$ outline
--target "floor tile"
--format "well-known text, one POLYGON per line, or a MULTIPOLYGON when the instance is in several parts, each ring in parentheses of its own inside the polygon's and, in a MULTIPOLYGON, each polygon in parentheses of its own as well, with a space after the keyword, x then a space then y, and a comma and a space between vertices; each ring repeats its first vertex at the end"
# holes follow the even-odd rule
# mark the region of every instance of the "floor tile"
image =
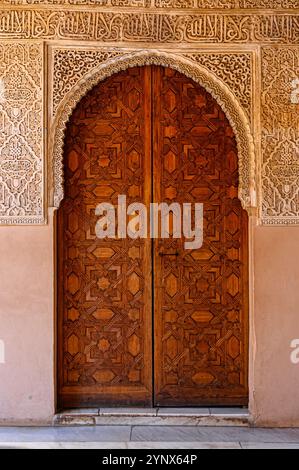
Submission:
POLYGON ((299 449, 299 442, 298 444, 290 443, 246 443, 241 442, 241 448, 246 449, 299 449))
POLYGON ((17 442, 10 442, 0 443, 0 450, 3 449, 127 449, 127 442, 114 442, 108 441, 110 442, 17 442))
POLYGON ((219 442, 215 443, 203 442, 192 441, 180 442, 174 441, 176 442, 166 442, 168 441, 162 442, 139 441, 134 442, 132 441, 128 443, 128 449, 239 449, 241 448, 239 443, 230 442, 223 442, 225 443, 219 442))
POLYGON ((255 443, 264 442, 281 443, 286 442, 295 443, 299 443, 299 429, 267 429, 229 426, 199 426, 195 427, 187 426, 133 426, 131 441, 188 441, 211 442, 251 442, 255 443))
POLYGON ((266 429, 260 428, 238 427, 200 427, 198 430, 200 434, 200 441, 216 441, 249 442, 288 442, 299 443, 299 434, 291 431, 295 430, 279 429, 266 429))
POLYGON ((134 441, 195 441, 199 440, 199 436, 198 427, 184 426, 133 426, 132 431, 131 440, 134 441))
POLYGON ((110 441, 114 442, 121 441, 130 441, 131 426, 90 426, 86 427, 82 426, 67 426, 65 427, 40 427, 0 428, 0 442, 16 441, 57 442, 71 441, 78 442, 110 441))

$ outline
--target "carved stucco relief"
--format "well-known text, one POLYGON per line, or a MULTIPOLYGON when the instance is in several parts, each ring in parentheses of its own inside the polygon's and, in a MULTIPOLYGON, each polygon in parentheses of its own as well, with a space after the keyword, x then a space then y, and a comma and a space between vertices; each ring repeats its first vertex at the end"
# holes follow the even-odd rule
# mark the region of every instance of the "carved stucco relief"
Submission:
POLYGON ((49 135, 51 166, 49 188, 54 191, 49 203, 58 205, 62 195, 62 152, 65 124, 75 105, 93 84, 111 74, 129 66, 154 63, 173 67, 197 81, 213 94, 225 111, 234 128, 238 142, 240 163, 240 198, 244 206, 252 207, 256 205, 255 194, 258 189, 261 221, 266 224, 299 224, 299 168, 298 161, 299 131, 298 88, 299 72, 298 57, 299 29, 298 0, 128 0, 46 0, 41 7, 39 0, 1 0, 0 21, 0 223, 42 223, 44 219, 43 206, 44 174, 43 165, 43 76, 44 72, 42 39, 48 42, 54 68, 48 70, 52 86, 51 93, 47 98, 47 109, 50 117, 51 131, 49 135), (253 81, 253 54, 261 48, 261 65, 256 90, 253 81), (252 135, 259 137, 261 132, 262 162, 257 161, 259 144, 254 148, 252 135), (65 46, 61 40, 75 40, 80 46, 65 46), (261 186, 255 182, 255 162, 259 172, 257 179, 261 186), (168 48, 172 53, 164 53, 162 49, 168 48), (260 98, 261 116, 257 104, 260 98), (150 48, 160 48, 150 53, 150 48), (188 52, 187 43, 193 48, 188 52), (260 116, 262 128, 258 126, 260 116), (263 8, 274 10, 265 12, 263 8), (262 92, 259 97, 259 84, 262 92))
MULTIPOLYGON (((126 6, 130 7, 159 8, 196 8, 209 9, 213 8, 248 9, 252 8, 271 9, 293 9, 299 7, 299 0, 43 0, 42 4, 51 5, 87 5, 110 6, 126 6)), ((3 4, 18 5, 37 5, 42 2, 39 0, 2 0, 3 4)))
POLYGON ((43 107, 42 92, 43 62, 43 46, 39 44, 26 44, 7 42, 1 42, 0 47, 0 135, 0 223, 4 224, 23 223, 43 223, 43 107))
POLYGON ((181 9, 177 9, 168 14, 162 9, 155 11, 154 9, 138 11, 124 11, 116 7, 103 9, 74 9, 62 7, 59 9, 50 7, 37 10, 24 7, 11 7, 0 10, 0 38, 85 40, 115 43, 131 42, 192 44, 211 43, 251 43, 256 42, 290 44, 299 44, 299 15, 295 13, 267 12, 260 11, 239 10, 231 13, 229 9, 216 11, 212 13, 203 11, 203 13, 192 12, 187 14, 181 9))
POLYGON ((53 48, 53 78, 52 95, 54 115, 50 123, 51 133, 49 153, 51 159, 49 173, 54 176, 49 185, 54 189, 49 203, 58 208, 63 196, 63 150, 64 132, 67 121, 75 106, 88 90, 101 80, 128 67, 138 66, 149 64, 168 66, 180 71, 204 86, 214 97, 225 111, 235 132, 239 153, 239 171, 240 175, 239 198, 246 209, 256 206, 255 163, 254 143, 251 132, 250 120, 251 98, 251 86, 252 74, 250 53, 175 54, 158 51, 138 51, 125 54, 114 51, 87 50, 64 48, 53 48), (230 65, 240 71, 235 75, 230 73, 230 80, 222 81, 225 75, 225 69, 230 69, 230 65), (84 64, 84 57, 88 57, 87 67, 76 68, 73 74, 73 65, 74 61, 84 64), (236 97, 244 91, 242 105, 236 97), (59 92, 56 96, 57 88, 56 80, 59 80, 59 92), (64 74, 60 73, 63 67, 64 74), (69 84, 71 79, 72 88, 69 84))
POLYGON ((228 86, 241 105, 251 121, 252 107, 253 68, 253 56, 252 52, 224 52, 212 53, 214 52, 202 53, 194 53, 184 54, 184 56, 189 58, 198 64, 204 67, 220 79, 221 79, 226 86, 228 86))
MULTIPOLYGON (((105 50, 85 49, 61 47, 56 47, 52 49, 53 74, 52 105, 52 112, 54 115, 59 104, 64 97, 76 84, 81 78, 92 70, 95 70, 106 61, 124 55, 123 50, 105 50)), ((231 90, 239 101, 249 118, 251 118, 252 94, 252 53, 238 52, 230 53, 202 52, 198 53, 179 54, 185 57, 204 67, 223 81, 231 90)))
POLYGON ((95 69, 107 61, 125 54, 121 51, 99 50, 80 49, 58 47, 52 49, 53 77, 52 82, 51 105, 51 113, 55 115, 57 108, 62 100, 69 91, 71 91, 82 77, 92 70, 95 69))
POLYGON ((262 92, 261 101, 262 123, 262 219, 265 224, 299 224, 299 103, 293 103, 291 98, 293 90, 292 82, 299 77, 299 52, 298 48, 279 47, 275 48, 263 47, 262 52, 262 92))

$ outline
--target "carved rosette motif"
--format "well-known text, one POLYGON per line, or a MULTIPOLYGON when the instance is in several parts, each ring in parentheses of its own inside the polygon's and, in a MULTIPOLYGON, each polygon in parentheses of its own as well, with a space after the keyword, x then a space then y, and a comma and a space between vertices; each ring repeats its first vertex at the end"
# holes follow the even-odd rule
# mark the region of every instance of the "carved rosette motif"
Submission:
POLYGON ((43 118, 42 99, 43 49, 41 44, 26 44, 3 42, 0 45, 0 81, 1 85, 0 100, 0 223, 4 224, 25 223, 40 223, 44 222, 43 211, 43 118))
MULTIPOLYGON (((72 86, 71 91, 61 100, 51 126, 50 155, 53 155, 53 179, 50 183, 54 190, 51 204, 58 208, 63 197, 63 147, 65 126, 73 110, 82 97, 95 85, 100 81, 115 73, 130 67, 152 64, 170 67, 179 71, 200 84, 215 98, 225 112, 234 130, 238 146, 239 156, 239 196, 243 206, 247 209, 256 205, 255 169, 254 142, 251 134, 250 121, 234 93, 233 80, 231 80, 230 88, 208 69, 208 54, 203 54, 202 61, 206 66, 200 66, 201 61, 199 54, 191 60, 183 56, 154 51, 136 52, 115 58, 115 51, 112 51, 112 58, 102 65, 95 68, 86 73, 82 69, 82 78, 77 74, 78 82, 72 86)), ((55 68, 60 66, 62 60, 57 60, 54 64, 54 77, 62 75, 55 68)), ((210 65, 220 60, 220 54, 215 55, 211 54, 210 65)), ((244 78, 250 73, 250 61, 246 62, 248 69, 244 73, 244 78)), ((79 62, 83 50, 78 50, 79 62)), ((100 53, 93 49, 92 53, 96 56, 100 53)), ((236 79, 236 88, 239 89, 240 83, 236 79)), ((74 58, 72 50, 70 64, 74 58)), ((247 108, 250 109, 250 99, 247 104, 247 108)), ((219 67, 219 75, 224 74, 219 67)), ((61 57, 58 52, 53 56, 61 57)), ((62 62, 66 64, 67 60, 62 62)))
POLYGON ((285 47, 271 48, 265 47, 262 51, 262 137, 262 219, 264 224, 299 224, 299 104, 291 103, 292 81, 299 76, 299 49, 285 47))

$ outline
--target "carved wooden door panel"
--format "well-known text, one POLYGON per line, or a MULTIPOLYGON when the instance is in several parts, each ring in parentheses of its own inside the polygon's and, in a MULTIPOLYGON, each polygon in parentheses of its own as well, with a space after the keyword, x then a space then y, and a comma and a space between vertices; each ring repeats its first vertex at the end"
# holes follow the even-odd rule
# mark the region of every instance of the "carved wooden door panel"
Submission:
POLYGON ((205 90, 188 78, 173 70, 155 66, 133 68, 108 78, 95 87, 81 100, 68 123, 65 141, 65 197, 58 215, 58 226, 59 378, 59 406, 64 407, 111 405, 156 405, 247 404, 247 336, 248 332, 247 215, 237 198, 238 184, 237 148, 232 130, 219 105, 205 90), (204 206, 204 232, 203 247, 189 251, 184 248, 185 239, 97 239, 95 232, 96 220, 95 207, 102 202, 111 202, 115 207, 120 194, 126 194, 127 203, 142 202, 148 207, 151 202, 202 202, 204 206))
POLYGON ((151 262, 151 241, 147 239, 98 239, 95 234, 96 221, 95 208, 99 203, 109 201, 116 205, 118 194, 126 194, 128 203, 139 201, 149 206, 151 194, 151 129, 150 108, 151 72, 148 67, 131 69, 107 79, 94 88, 82 99, 73 113, 67 128, 65 142, 65 198, 59 212, 58 228, 59 268, 58 294, 59 300, 59 405, 63 407, 110 404, 131 404, 150 405, 152 401, 152 359, 151 262))
POLYGON ((155 354, 155 405, 247 404, 247 325, 248 297, 247 213, 242 209, 238 196, 238 166, 236 142, 231 127, 219 105, 205 90, 183 75, 172 70, 155 67, 153 89, 154 157, 154 201, 203 203, 204 229, 202 248, 194 250, 184 249, 184 238, 156 240, 154 252, 155 354))

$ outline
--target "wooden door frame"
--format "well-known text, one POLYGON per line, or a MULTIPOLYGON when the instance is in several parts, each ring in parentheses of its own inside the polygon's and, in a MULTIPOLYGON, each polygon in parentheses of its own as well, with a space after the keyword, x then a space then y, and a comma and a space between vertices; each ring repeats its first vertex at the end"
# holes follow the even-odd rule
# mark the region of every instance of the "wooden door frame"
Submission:
POLYGON ((50 197, 53 210, 54 250, 54 267, 55 277, 54 286, 55 326, 56 347, 55 352, 55 396, 57 402, 57 355, 59 341, 57 332, 58 312, 57 284, 58 280, 57 263, 58 258, 57 239, 57 210, 63 197, 63 150, 65 125, 75 106, 80 100, 96 83, 117 72, 136 65, 141 66, 150 64, 168 66, 177 70, 196 81, 214 97, 225 113, 234 131, 238 146, 239 174, 239 197, 243 207, 248 213, 248 301, 249 305, 248 314, 248 372, 249 406, 253 401, 253 391, 250 386, 253 381, 253 366, 255 354, 254 315, 253 283, 254 279, 253 264, 253 228, 258 224, 257 203, 255 190, 256 186, 255 165, 255 149, 248 119, 244 111, 229 89, 208 71, 197 65, 191 64, 192 68, 190 72, 190 63, 171 53, 163 54, 147 51, 142 54, 132 54, 111 64, 108 59, 106 71, 104 67, 92 76, 85 77, 78 92, 78 87, 60 107, 56 118, 53 123, 49 143, 49 152, 55 157, 52 165, 52 192, 50 197), (246 162, 250 168, 243 167, 246 162))

